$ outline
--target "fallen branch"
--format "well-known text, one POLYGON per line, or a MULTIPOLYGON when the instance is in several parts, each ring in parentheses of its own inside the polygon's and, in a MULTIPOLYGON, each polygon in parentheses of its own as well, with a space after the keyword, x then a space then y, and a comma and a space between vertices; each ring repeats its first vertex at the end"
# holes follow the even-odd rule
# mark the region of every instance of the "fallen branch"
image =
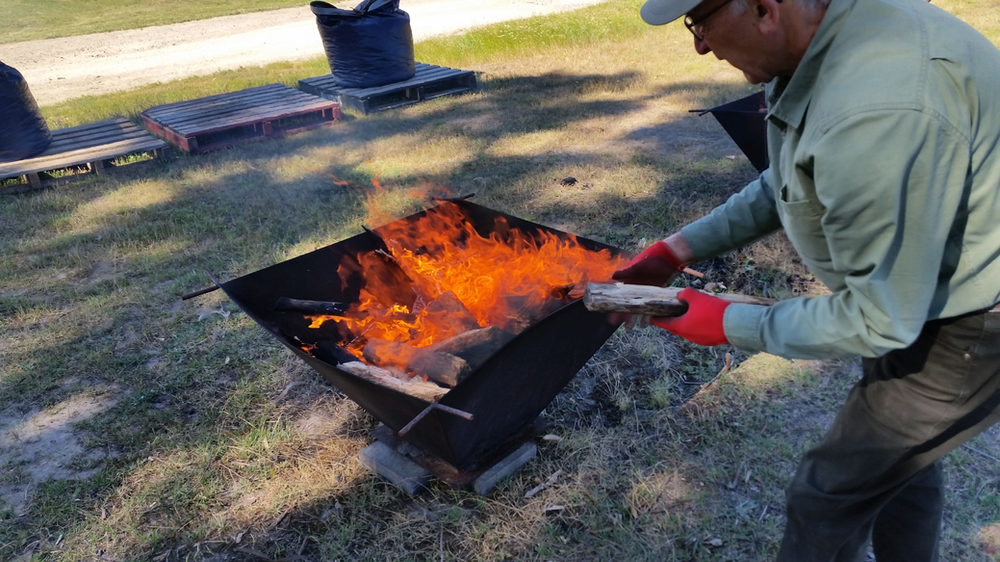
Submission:
POLYGON ((703 273, 686 267, 682 269, 682 272, 693 276, 699 279, 704 279, 705 275, 703 273))
POLYGON ((554 484, 562 473, 564 469, 559 469, 548 477, 546 481, 526 492, 524 498, 531 498, 539 492, 548 487, 554 484))

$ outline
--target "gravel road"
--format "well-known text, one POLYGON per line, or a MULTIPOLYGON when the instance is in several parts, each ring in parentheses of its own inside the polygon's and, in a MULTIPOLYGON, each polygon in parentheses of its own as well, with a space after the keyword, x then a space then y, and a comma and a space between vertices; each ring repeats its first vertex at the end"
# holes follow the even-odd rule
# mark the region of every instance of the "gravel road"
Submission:
MULTIPOLYGON (((324 54, 313 14, 304 0, 303 7, 217 18, 155 27, 55 39, 30 41, 0 45, 0 60, 21 71, 38 104, 47 105, 78 97, 131 89, 147 84, 213 73, 221 70, 308 58, 324 54)), ((403 0, 400 7, 410 14, 414 40, 455 33, 491 23, 563 11, 598 3, 605 0, 403 0)))

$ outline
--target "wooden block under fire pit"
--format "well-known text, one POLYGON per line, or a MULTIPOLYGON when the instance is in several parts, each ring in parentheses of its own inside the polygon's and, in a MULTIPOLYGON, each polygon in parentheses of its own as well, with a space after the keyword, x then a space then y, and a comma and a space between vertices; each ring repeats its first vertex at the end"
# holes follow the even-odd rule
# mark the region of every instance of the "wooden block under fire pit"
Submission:
MULTIPOLYGON (((520 469, 537 454, 537 448, 531 440, 545 431, 545 421, 538 417, 533 423, 529 423, 510 439, 482 454, 476 467, 465 470, 461 470, 400 438, 394 431, 380 423, 372 433, 377 442, 396 454, 394 469, 397 474, 418 475, 420 487, 406 482, 400 488, 412 495, 420 490, 427 482, 420 469, 424 470, 454 489, 471 489, 484 497, 493 490, 497 483, 520 469)), ((365 464, 395 484, 391 475, 365 464)), ((370 458, 375 455, 365 454, 370 458)))
POLYGON ((158 106, 148 109, 141 114, 143 127, 187 152, 199 153, 234 145, 288 134, 330 123, 341 118, 340 104, 279 84, 271 84, 238 91, 158 106))

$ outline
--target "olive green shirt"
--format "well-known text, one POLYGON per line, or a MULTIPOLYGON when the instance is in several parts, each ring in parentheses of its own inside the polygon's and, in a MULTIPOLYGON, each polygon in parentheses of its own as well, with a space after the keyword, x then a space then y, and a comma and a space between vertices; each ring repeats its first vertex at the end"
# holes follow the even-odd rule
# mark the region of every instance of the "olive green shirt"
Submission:
POLYGON ((724 329, 729 342, 741 349, 790 357, 817 358, 852 355, 877 356, 914 343, 925 322, 988 308, 1000 299, 1000 51, 964 22, 923 0, 833 0, 795 74, 767 84, 769 170, 707 216, 681 229, 699 261, 732 250, 783 227, 806 266, 833 292, 827 296, 787 299, 773 306, 730 305, 724 314, 724 329))

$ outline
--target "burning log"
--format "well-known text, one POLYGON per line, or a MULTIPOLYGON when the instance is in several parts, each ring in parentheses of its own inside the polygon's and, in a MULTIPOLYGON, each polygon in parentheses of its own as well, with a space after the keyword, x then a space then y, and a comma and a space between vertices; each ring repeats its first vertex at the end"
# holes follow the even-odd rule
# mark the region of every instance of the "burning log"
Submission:
POLYGON ((337 343, 326 340, 321 340, 316 343, 311 353, 321 358, 337 365, 339 369, 378 385, 427 401, 434 402, 449 391, 433 383, 425 381, 420 378, 412 377, 392 367, 382 368, 366 364, 356 360, 337 343))
MULTIPOLYGON (((678 316, 687 312, 687 305, 678 300, 677 296, 682 289, 674 287, 663 288, 651 286, 639 285, 589 283, 582 301, 588 310, 596 312, 619 312, 647 316, 678 316)), ((712 295, 735 304, 773 305, 775 300, 738 294, 723 294, 712 295)))
POLYGON ((553 298, 563 299, 567 298, 574 299, 582 297, 584 293, 586 283, 570 283, 564 285, 556 286, 551 289, 550 293, 553 298))
POLYGON ((432 383, 413 378, 409 381, 404 381, 397 378, 390 372, 384 369, 357 361, 338 364, 338 368, 349 373, 374 383, 429 402, 434 402, 446 394, 448 390, 432 383))
POLYGON ((348 310, 350 305, 346 303, 336 302, 294 299, 280 296, 274 308, 276 311, 293 312, 309 315, 342 315, 348 310))
POLYGON ((363 351, 364 358, 370 362, 381 367, 388 366, 398 366, 415 373, 425 375, 432 380, 453 387, 470 374, 472 369, 464 359, 451 354, 432 350, 428 348, 416 348, 401 342, 373 339, 369 339, 363 351))
MULTIPOLYGON (((503 298, 507 308, 507 313, 505 319, 504 329, 514 334, 519 334, 532 324, 546 312, 530 305, 530 296, 520 295, 508 295, 503 298)), ((551 301, 557 305, 559 301, 551 301)))
POLYGON ((465 360, 472 370, 478 369, 489 357, 515 336, 495 326, 491 326, 467 331, 427 347, 431 351, 450 354, 465 360))
POLYGON ((480 328, 478 321, 475 317, 457 297, 452 291, 447 291, 425 305, 424 309, 435 318, 440 320, 439 326, 445 333, 457 333, 480 328))

